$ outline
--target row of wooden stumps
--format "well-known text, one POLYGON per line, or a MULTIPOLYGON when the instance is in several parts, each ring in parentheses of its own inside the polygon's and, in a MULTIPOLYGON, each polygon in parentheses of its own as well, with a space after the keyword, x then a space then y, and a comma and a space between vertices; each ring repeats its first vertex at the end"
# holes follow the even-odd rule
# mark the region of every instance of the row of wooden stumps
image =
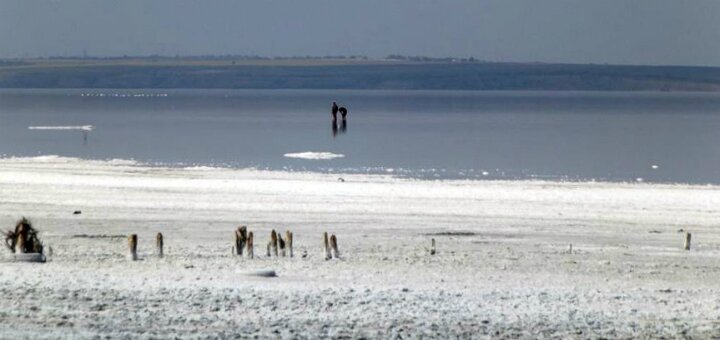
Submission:
MULTIPOLYGON (((293 258, 293 233, 290 231, 286 231, 285 239, 278 233, 272 229, 270 239, 267 245, 267 249, 266 256, 285 257, 286 255, 293 258)), ((248 232, 246 226, 241 226, 235 232, 235 245, 233 248, 233 254, 240 256, 244 255, 251 259, 254 258, 254 235, 252 231, 248 232)), ((337 242, 337 237, 333 234, 329 236, 325 231, 323 235, 324 249, 324 258, 327 260, 340 258, 337 242)), ((132 234, 128 236, 129 252, 128 258, 134 261, 138 259, 137 252, 137 247, 138 239, 137 234, 132 234)), ((157 233, 156 238, 156 255, 161 258, 164 256, 164 243, 162 233, 157 233)), ((691 248, 691 244, 692 234, 686 231, 683 249, 689 251, 691 248)), ((13 245, 17 253, 21 253, 25 242, 23 237, 18 237, 16 244, 13 245)), ((434 237, 431 241, 430 255, 436 255, 436 243, 434 237)), ((570 244, 568 253, 573 254, 572 244, 570 244)))
MULTIPOLYGON (((277 232, 273 229, 270 234, 270 239, 267 244, 266 249, 266 257, 294 257, 293 238, 293 233, 289 230, 285 232, 285 238, 283 238, 281 233, 277 232)), ((249 258, 254 258, 254 235, 252 231, 248 232, 246 226, 241 226, 235 232, 235 236, 234 255, 243 256, 243 249, 245 249, 245 256, 249 258)), ((325 259, 340 258, 337 242, 337 238, 334 234, 329 236, 326 231, 323 235, 325 251, 325 259)))
MULTIPOLYGON (((138 260, 137 250, 138 238, 137 234, 132 234, 128 236, 128 241, 129 251, 128 258, 133 261, 138 260)), ((164 255, 164 242, 162 233, 158 232, 156 236, 156 253, 158 257, 162 258, 164 255)))
MULTIPOLYGON (((284 240, 280 233, 277 233, 273 228, 267 247, 266 257, 274 257, 294 257, 293 244, 293 234, 290 230, 286 231, 284 240)), ((254 258, 254 232, 248 231, 246 226, 239 226, 234 233, 234 239, 233 254, 239 256, 245 256, 249 258, 254 258)), ((329 238, 327 231, 323 235, 326 261, 333 258, 340 259, 340 254, 338 248, 337 238, 333 233, 329 238)), ((130 234, 128 238, 129 253, 128 258, 134 261, 138 260, 137 250, 138 240, 137 234, 130 234)), ((164 244, 162 232, 156 235, 156 254, 160 257, 164 257, 164 244)))
POLYGON ((270 239, 267 245, 266 250, 266 256, 269 257, 273 256, 278 257, 285 257, 286 255, 290 257, 294 257, 293 248, 293 233, 290 231, 286 231, 285 238, 284 240, 281 234, 276 232, 274 229, 271 232, 270 239))

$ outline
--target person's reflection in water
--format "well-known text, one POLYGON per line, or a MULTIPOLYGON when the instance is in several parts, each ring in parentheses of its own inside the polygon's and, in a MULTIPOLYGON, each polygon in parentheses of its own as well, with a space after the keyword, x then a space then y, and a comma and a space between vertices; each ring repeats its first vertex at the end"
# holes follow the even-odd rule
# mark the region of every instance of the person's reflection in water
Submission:
POLYGON ((340 132, 344 134, 345 133, 347 132, 347 121, 346 119, 342 119, 341 125, 340 128, 340 132))
POLYGON ((334 139, 337 136, 338 132, 338 125, 336 120, 333 120, 332 123, 332 135, 334 139))

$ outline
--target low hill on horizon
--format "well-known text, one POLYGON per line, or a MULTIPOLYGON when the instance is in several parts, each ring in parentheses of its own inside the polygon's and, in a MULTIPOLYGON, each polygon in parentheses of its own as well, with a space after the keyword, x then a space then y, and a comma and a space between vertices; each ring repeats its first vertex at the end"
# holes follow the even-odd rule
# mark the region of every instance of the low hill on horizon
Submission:
POLYGON ((0 88, 155 88, 178 89, 394 89, 417 90, 519 90, 564 91, 720 91, 720 67, 668 66, 638 66, 579 64, 461 62, 436 61, 420 62, 397 60, 341 59, 262 59, 258 60, 146 58, 90 59, 55 59, 0 60, 0 88))

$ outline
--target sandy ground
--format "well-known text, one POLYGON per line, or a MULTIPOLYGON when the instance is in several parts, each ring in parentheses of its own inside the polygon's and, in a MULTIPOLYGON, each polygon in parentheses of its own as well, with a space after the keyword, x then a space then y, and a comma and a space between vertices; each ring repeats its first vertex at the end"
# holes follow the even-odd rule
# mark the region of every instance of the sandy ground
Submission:
POLYGON ((380 176, 347 175, 341 183, 336 175, 201 168, 172 169, 147 167, 126 161, 90 161, 53 157, 0 159, 0 225, 9 229, 20 216, 30 217, 53 252, 46 264, 12 263, 10 251, 2 251, 0 273, 0 338, 312 338, 658 338, 707 338, 720 336, 720 187, 642 184, 481 181, 419 181, 380 176), (265 258, 265 246, 271 229, 295 232, 295 258, 265 258), (232 231, 240 223, 256 233, 256 260, 232 256, 232 231), (342 260, 323 260, 321 234, 325 231, 337 234, 342 260), (126 260, 128 233, 139 234, 141 261, 126 260), (166 258, 154 256, 154 235, 159 231, 165 235, 166 258), (278 278, 247 277, 245 271, 274 268, 278 278), (681 230, 693 232, 693 250, 682 250, 684 236, 681 230), (437 239, 437 256, 428 255, 431 238, 437 239))

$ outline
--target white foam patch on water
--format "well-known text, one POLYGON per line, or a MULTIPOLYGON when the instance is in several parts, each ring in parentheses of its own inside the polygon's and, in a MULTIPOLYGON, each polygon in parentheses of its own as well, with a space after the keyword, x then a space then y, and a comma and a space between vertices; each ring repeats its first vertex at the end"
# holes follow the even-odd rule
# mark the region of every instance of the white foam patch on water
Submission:
POLYGON ((288 153, 284 154, 284 157, 291 158, 305 159, 312 160, 329 160, 337 158, 342 158, 346 156, 342 154, 338 154, 327 152, 301 152, 299 153, 288 153))
POLYGON ((101 166, 135 166, 141 164, 133 159, 121 159, 89 160, 72 157, 67 157, 56 155, 41 155, 43 156, 25 157, 4 157, 0 158, 0 162, 4 162, 10 164, 51 164, 55 166, 68 165, 75 165, 79 166, 81 164, 87 166, 94 165, 101 166))
POLYGON ((27 128, 30 130, 72 130, 91 131, 95 129, 96 128, 92 125, 84 125, 80 126, 31 126, 27 128))

